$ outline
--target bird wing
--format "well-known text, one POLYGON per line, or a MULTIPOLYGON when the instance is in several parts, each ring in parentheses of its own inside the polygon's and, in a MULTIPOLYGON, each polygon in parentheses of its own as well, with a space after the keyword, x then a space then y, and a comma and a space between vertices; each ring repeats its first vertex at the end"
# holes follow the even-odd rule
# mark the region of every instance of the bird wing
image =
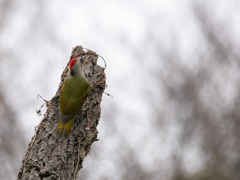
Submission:
POLYGON ((87 93, 89 85, 84 83, 84 87, 82 82, 81 84, 81 81, 74 83, 68 84, 70 83, 66 80, 62 87, 60 97, 60 110, 63 114, 67 115, 75 113, 77 110, 81 108, 85 101, 87 96, 87 93))

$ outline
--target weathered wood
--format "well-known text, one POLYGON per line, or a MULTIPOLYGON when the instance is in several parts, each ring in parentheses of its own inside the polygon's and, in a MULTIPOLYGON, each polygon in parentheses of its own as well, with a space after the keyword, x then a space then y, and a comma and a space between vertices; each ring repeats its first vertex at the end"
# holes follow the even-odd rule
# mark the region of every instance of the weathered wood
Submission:
POLYGON ((66 180, 74 179, 79 171, 82 167, 82 164, 85 157, 89 152, 92 143, 97 140, 97 136, 98 132, 96 128, 100 118, 101 110, 100 105, 105 87, 105 76, 104 72, 105 68, 100 67, 97 63, 98 55, 92 51, 84 52, 81 46, 76 46, 73 50, 70 58, 80 55, 82 56, 86 55, 86 62, 83 66, 83 71, 87 79, 90 84, 95 84, 88 95, 89 103, 86 102, 82 108, 77 112, 77 116, 72 125, 71 130, 67 138, 62 142, 61 140, 57 141, 57 133, 56 135, 59 119, 59 104, 60 90, 64 81, 68 75, 68 63, 62 74, 60 84, 55 96, 51 100, 47 102, 47 110, 42 121, 39 125, 26 153, 22 161, 22 166, 19 171, 18 178, 20 180, 43 180, 58 179, 66 180), (88 114, 91 121, 89 123, 87 115, 88 114))

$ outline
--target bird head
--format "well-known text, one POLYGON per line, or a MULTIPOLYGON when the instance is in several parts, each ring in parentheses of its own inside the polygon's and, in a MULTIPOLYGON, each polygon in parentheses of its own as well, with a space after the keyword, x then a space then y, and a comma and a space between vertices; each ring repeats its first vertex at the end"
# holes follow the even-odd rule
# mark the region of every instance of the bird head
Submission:
POLYGON ((82 64, 85 58, 86 57, 81 57, 77 56, 77 57, 72 58, 69 64, 70 75, 72 76, 81 75, 82 73, 82 64))

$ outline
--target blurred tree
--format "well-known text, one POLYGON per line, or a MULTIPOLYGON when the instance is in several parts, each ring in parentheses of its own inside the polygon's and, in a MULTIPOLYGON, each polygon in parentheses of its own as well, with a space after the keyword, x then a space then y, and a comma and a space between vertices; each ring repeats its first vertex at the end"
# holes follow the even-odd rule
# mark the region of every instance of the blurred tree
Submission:
MULTIPOLYGON (((37 101, 29 98, 34 87, 41 92, 39 89, 46 89, 45 82, 41 78, 44 76, 35 76, 39 71, 50 78, 48 67, 42 67, 38 66, 37 70, 29 67, 29 56, 33 56, 43 49, 43 47, 39 48, 39 42, 44 41, 43 38, 47 39, 49 43, 56 43, 55 33, 51 23, 47 24, 48 21, 44 21, 46 8, 40 1, 32 4, 38 8, 29 8, 30 5, 26 3, 19 3, 19 1, 11 0, 0 0, 0 85, 0 119, 1 123, 0 128, 0 162, 2 165, 0 172, 0 179, 15 179, 19 170, 23 156, 27 148, 27 143, 24 135, 30 131, 34 132, 34 128, 22 130, 23 122, 22 124, 21 119, 25 112, 29 114, 37 114, 33 111, 31 112, 27 109, 37 101), (46 33, 39 30, 40 25, 42 30, 46 27, 46 33), (27 11, 23 10, 27 7, 27 11), (28 76, 30 72, 32 76, 28 76), (35 72, 31 72, 32 69, 35 72)), ((58 53, 55 58, 63 54, 61 42, 59 46, 53 46, 58 53)), ((36 56, 35 62, 32 58, 31 60, 31 67, 36 65, 42 57, 36 56)), ((51 66, 52 62, 48 62, 50 68, 54 69, 56 66, 51 66)), ((28 116, 29 124, 34 121, 28 116)), ((52 54, 56 53, 53 49, 52 54)), ((34 97, 38 96, 35 92, 34 97)))
MULTIPOLYGON (((239 109, 240 98, 239 90, 240 78, 239 74, 240 70, 239 64, 240 60, 240 53, 235 49, 239 49, 239 42, 235 37, 233 31, 230 27, 230 16, 225 16, 226 19, 219 19, 214 13, 214 6, 209 7, 206 3, 200 1, 193 4, 193 11, 196 17, 195 21, 199 28, 201 40, 197 39, 198 49, 193 49, 194 45, 189 47, 192 51, 191 56, 180 48, 172 47, 166 50, 161 42, 155 38, 152 38, 151 44, 156 53, 161 64, 150 67, 151 73, 149 79, 155 79, 154 86, 148 93, 154 95, 150 105, 154 104, 158 105, 158 98, 155 96, 156 92, 164 90, 162 95, 167 97, 164 103, 165 108, 161 106, 154 108, 152 112, 156 121, 153 125, 156 133, 161 132, 163 128, 170 129, 173 125, 179 131, 175 137, 178 145, 173 153, 172 159, 173 163, 172 170, 172 180, 188 179, 191 180, 208 180, 212 179, 227 180, 236 180, 240 178, 240 167, 239 134, 240 130, 239 121, 239 109), (200 164, 200 169, 196 173, 189 166, 188 157, 197 149, 197 154, 194 154, 196 163, 200 164), (165 69, 158 69, 162 66, 165 69)), ((172 132, 170 131, 165 135, 170 137, 172 132)), ((147 62, 145 64, 148 68, 147 62)))
MULTIPOLYGON (((191 7, 193 18, 191 22, 194 26, 195 33, 190 34, 186 26, 186 32, 183 38, 176 28, 176 34, 171 34, 173 38, 164 37, 159 32, 158 22, 151 22, 142 42, 138 42, 141 47, 136 45, 130 46, 131 42, 124 42, 124 46, 131 52, 137 66, 137 77, 141 79, 141 85, 135 88, 142 91, 140 98, 144 97, 144 102, 148 104, 149 112, 147 120, 150 124, 148 134, 142 134, 142 139, 145 135, 144 141, 139 140, 135 147, 122 132, 128 131, 117 126, 113 119, 122 113, 125 113, 126 122, 129 122, 129 129, 133 130, 132 126, 136 126, 134 119, 130 112, 123 112, 112 105, 108 107, 109 111, 113 110, 114 114, 107 114, 104 118, 108 123, 107 127, 115 130, 104 137, 108 141, 113 134, 122 134, 115 137, 116 152, 117 156, 113 164, 115 168, 116 179, 160 179, 183 180, 236 180, 240 178, 240 145, 239 141, 240 125, 240 115, 239 111, 240 97, 239 89, 240 79, 240 65, 239 41, 234 34, 234 29, 231 25, 231 14, 224 14, 224 18, 217 16, 217 1, 210 3, 195 0, 191 7), (182 48, 182 44, 186 43, 188 35, 193 35, 186 49, 182 48), (168 149, 167 158, 161 158, 166 145, 168 149), (147 155, 138 152, 148 152, 149 147, 152 153, 147 155), (151 167, 145 164, 150 161, 151 167), (159 153, 154 153, 157 148, 159 153)), ((93 152, 91 159, 97 158, 101 151, 93 152)), ((112 175, 106 173, 101 179, 112 179, 112 175)), ((91 179, 89 175, 84 179, 91 179)), ((89 170, 85 170, 85 176, 89 170)))
MULTIPOLYGON (((12 89, 9 89, 8 84, 8 80, 9 82, 11 77, 10 73, 5 71, 7 66, 15 64, 6 60, 8 59, 12 59, 13 55, 10 51, 8 51, 4 48, 4 44, 1 39, 0 44, 0 85, 1 83, 0 92, 0 162, 1 166, 0 173, 0 179, 4 180, 11 179, 15 179, 19 168, 21 163, 22 155, 27 144, 25 141, 21 127, 16 118, 15 111, 12 106, 11 101, 7 98, 7 94, 11 92, 12 89)), ((6 29, 7 23, 11 17, 10 15, 13 8, 13 0, 0 0, 0 36, 2 36, 2 32, 6 29)), ((15 71, 17 66, 12 66, 11 71, 15 71)))
MULTIPOLYGON (((101 143, 94 145, 90 155, 83 164, 84 168, 80 173, 79 179, 167 179, 175 180, 180 179, 193 180, 228 179, 232 180, 239 179, 240 157, 239 150, 240 125, 239 121, 240 113, 238 109, 240 102, 239 84, 240 78, 239 60, 240 56, 239 49, 240 44, 238 36, 239 18, 239 2, 235 0, 223 1, 193 1, 193 6, 188 6, 192 13, 175 26, 171 26, 166 22, 162 23, 163 15, 148 13, 147 8, 141 11, 148 23, 146 32, 138 42, 132 46, 130 41, 122 43, 131 54, 130 58, 135 60, 135 65, 130 74, 121 74, 122 80, 115 84, 126 84, 121 92, 126 98, 134 98, 127 87, 135 87, 134 95, 140 91, 143 93, 136 99, 136 106, 139 103, 146 104, 147 119, 143 122, 131 108, 122 109, 118 107, 119 103, 114 100, 104 105, 105 113, 100 124, 103 129, 100 134, 105 137, 100 139, 101 143), (136 83, 141 79, 141 85, 136 83), (191 24, 190 28, 184 25, 191 24), (220 8, 222 3, 225 8, 220 8), (136 78, 132 78, 135 74, 136 78)), ((6 59, 15 59, 20 55, 26 54, 30 57, 37 52, 39 54, 45 54, 46 49, 57 48, 54 58, 61 52, 68 52, 58 46, 63 44, 56 35, 57 22, 51 22, 51 16, 47 8, 47 1, 42 1, 31 8, 26 7, 25 11, 30 20, 26 22, 30 28, 23 29, 21 36, 14 45, 18 45, 16 49, 6 48, 3 30, 7 31, 13 27, 6 26, 12 19, 21 3, 16 5, 13 0, 0 0, 0 47, 1 89, 2 104, 10 111, 14 111, 10 99, 6 93, 6 89, 15 91, 16 87, 8 85, 8 78, 14 76, 10 70, 5 71, 10 63, 14 65, 15 61, 10 62, 6 59), (47 41, 53 42, 43 49, 47 41), (33 14, 31 9, 37 10, 33 14), (28 49, 27 54, 23 49, 28 49), (24 48, 20 48, 25 44, 24 48)), ((3 173, 15 168, 16 164, 9 164, 2 168, 0 179, 5 177, 3 173)), ((8 145, 13 152, 4 150, 2 152, 15 154, 15 143, 11 144, 7 141, 1 141, 8 145)), ((111 43, 116 36, 107 36, 110 32, 109 27, 103 39, 111 43)), ((42 83, 34 84, 35 89, 46 88, 47 81, 44 86, 42 83)), ((43 73, 40 69, 38 74, 46 74, 50 76, 51 72, 44 67, 43 73)), ((7 156, 1 155, 3 163, 11 163, 7 156)), ((2 137, 9 138, 7 127, 1 127, 5 132, 2 137)), ((121 34, 121 41, 130 39, 127 34, 121 34)), ((24 89, 19 86, 18 92, 24 96, 24 89)), ((102 33, 101 28, 96 26, 92 29, 98 29, 98 35, 102 33)), ((47 56, 39 58, 38 62, 43 61, 47 56)), ((44 81, 35 74, 38 82, 44 81)), ((25 63, 17 63, 18 69, 25 63)), ((36 79, 31 79, 28 84, 33 83, 36 79)), ((183 9, 182 14, 187 13, 183 9)), ((21 62, 28 58, 22 58, 21 62)), ((54 67, 51 63, 49 66, 54 67)))
POLYGON ((16 173, 18 170, 21 163, 22 155, 26 147, 26 143, 24 138, 22 130, 16 120, 15 114, 13 110, 9 104, 7 102, 1 86, 0 91, 0 144, 0 161, 1 165, 0 174, 0 179, 6 180, 9 179, 15 179, 16 175, 16 173))

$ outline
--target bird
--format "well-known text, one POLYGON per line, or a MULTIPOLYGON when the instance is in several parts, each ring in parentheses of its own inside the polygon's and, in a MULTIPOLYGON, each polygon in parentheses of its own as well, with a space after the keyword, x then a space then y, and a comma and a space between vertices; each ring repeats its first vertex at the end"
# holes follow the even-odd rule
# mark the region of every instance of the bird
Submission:
POLYGON ((83 72, 82 71, 82 66, 86 57, 82 57, 79 56, 72 58, 69 63, 69 76, 64 82, 61 89, 59 105, 60 107, 60 114, 59 123, 57 131, 58 138, 57 139, 62 136, 62 141, 66 138, 70 130, 72 124, 77 115, 76 114, 76 113, 83 105, 88 95, 89 89, 89 84, 83 72))

